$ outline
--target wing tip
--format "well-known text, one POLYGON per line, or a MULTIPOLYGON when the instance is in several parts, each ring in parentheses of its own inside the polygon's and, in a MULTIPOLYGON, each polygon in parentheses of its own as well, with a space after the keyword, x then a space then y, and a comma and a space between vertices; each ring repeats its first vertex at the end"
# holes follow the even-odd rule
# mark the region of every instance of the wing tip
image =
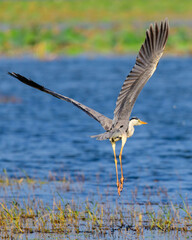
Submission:
POLYGON ((148 55, 145 57, 149 57, 150 53, 156 50, 163 50, 167 41, 169 33, 169 21, 167 17, 164 20, 160 21, 160 23, 155 22, 150 24, 149 29, 146 30, 146 35, 145 40, 141 47, 140 52, 144 53, 144 55, 148 55), (150 50, 152 51, 149 51, 150 50))
POLYGON ((154 24, 150 24, 150 28, 151 30, 151 26, 153 31, 155 30, 160 32, 161 31, 167 32, 168 34, 169 30, 169 27, 170 29, 169 24, 169 20, 167 16, 164 20, 160 21, 159 25, 158 22, 154 22, 154 24))
POLYGON ((25 84, 38 89, 42 91, 46 90, 45 89, 44 87, 33 81, 32 80, 25 77, 17 73, 13 72, 8 72, 9 75, 17 79, 21 82, 25 84))
POLYGON ((8 72, 9 75, 13 77, 17 77, 17 74, 14 72, 8 72))
POLYGON ((30 81, 28 79, 21 75, 17 73, 13 72, 8 72, 9 75, 18 79, 18 80, 22 80, 23 82, 23 80, 30 81))

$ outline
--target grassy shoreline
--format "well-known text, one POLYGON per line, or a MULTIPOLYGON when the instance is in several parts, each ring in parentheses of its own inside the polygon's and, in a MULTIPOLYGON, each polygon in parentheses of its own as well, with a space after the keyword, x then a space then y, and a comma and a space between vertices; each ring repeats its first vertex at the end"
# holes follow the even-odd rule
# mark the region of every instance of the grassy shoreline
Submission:
MULTIPOLYGON (((134 54, 138 52, 144 40, 145 34, 144 30, 137 32, 136 31, 124 30, 120 28, 115 30, 111 29, 106 30, 100 29, 88 30, 90 29, 82 29, 75 27, 68 28, 63 30, 60 30, 55 33, 54 29, 46 30, 42 28, 34 28, 28 29, 12 29, 3 33, 0 33, 0 54, 7 56, 17 56, 29 54, 39 58, 54 57, 65 55, 70 56, 76 56, 84 54, 91 55, 119 55, 134 54)), ((174 33, 171 33, 167 43, 166 50, 165 49, 166 54, 177 55, 192 55, 191 35, 191 31, 185 28, 183 28, 174 33)))
POLYGON ((52 177, 47 181, 41 181, 27 177, 23 178, 9 178, 5 172, 5 175, 0 177, 1 195, 3 191, 8 194, 10 188, 13 192, 17 191, 23 196, 25 192, 25 188, 29 189, 30 195, 33 188, 34 193, 43 185, 47 185, 48 189, 51 184, 55 183, 55 188, 59 188, 57 184, 62 184, 61 191, 56 193, 58 198, 53 197, 53 201, 47 204, 40 198, 29 196, 24 199, 15 196, 6 198, 7 194, 0 200, 0 234, 1 238, 8 239, 18 236, 32 237, 33 236, 39 237, 42 233, 44 237, 50 237, 55 239, 64 236, 73 237, 83 237, 87 239, 94 237, 104 239, 116 236, 122 239, 133 236, 144 238, 147 234, 159 236, 160 235, 167 236, 171 233, 175 236, 187 236, 191 234, 192 228, 192 215, 191 208, 184 199, 180 196, 182 204, 175 204, 171 201, 164 203, 161 202, 161 196, 159 196, 159 204, 154 204, 149 200, 141 204, 134 199, 131 202, 122 204, 120 201, 113 202, 102 196, 97 200, 88 198, 80 202, 77 198, 65 199, 65 194, 71 192, 69 185, 74 184, 66 178, 60 180, 56 180, 52 177))
POLYGON ((57 56, 64 55, 72 56, 87 53, 92 55, 97 54, 115 54, 120 55, 137 53, 145 37, 145 32, 151 22, 163 20, 165 17, 169 17, 171 29, 166 48, 166 53, 177 55, 191 55, 192 51, 191 38, 192 40, 191 21, 191 13, 192 3, 186 0, 182 1, 156 1, 148 0, 144 2, 139 0, 135 2, 123 0, 119 1, 115 0, 112 5, 108 0, 97 2, 91 0, 78 2, 78 0, 66 1, 49 1, 41 1, 9 1, 0 3, 0 54, 8 56, 18 56, 24 54, 31 54, 40 58, 53 58, 57 56))

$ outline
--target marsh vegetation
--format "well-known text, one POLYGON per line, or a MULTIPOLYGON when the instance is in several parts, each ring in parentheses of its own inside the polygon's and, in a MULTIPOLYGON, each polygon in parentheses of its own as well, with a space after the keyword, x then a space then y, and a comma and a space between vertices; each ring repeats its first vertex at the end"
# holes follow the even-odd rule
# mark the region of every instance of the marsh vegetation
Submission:
POLYGON ((151 22, 163 20, 167 16, 170 20, 171 30, 166 49, 166 53, 177 55, 180 54, 192 54, 191 40, 192 36, 191 29, 191 2, 186 0, 182 1, 155 1, 149 0, 144 2, 136 0, 133 5, 131 1, 113 1, 112 5, 109 0, 105 0, 101 2, 90 1, 80 1, 74 0, 72 1, 46 1, 46 5, 43 1, 16 1, 7 2, 1 1, 0 6, 0 53, 6 55, 12 56, 26 54, 31 54, 40 57, 55 57, 59 55, 100 54, 136 54, 145 36, 145 31, 151 22))
MULTIPOLYGON (((34 236, 55 237, 59 238, 63 236, 68 236, 69 238, 80 237, 90 238, 95 237, 104 239, 116 236, 125 239, 132 236, 137 238, 147 236, 149 233, 153 235, 160 236, 164 233, 173 235, 187 237, 192 232, 192 212, 191 207, 187 204, 187 200, 180 196, 181 204, 176 204, 170 201, 162 203, 162 197, 165 193, 160 189, 156 192, 159 199, 159 204, 154 204, 151 200, 155 197, 150 195, 150 191, 143 193, 148 195, 148 200, 141 204, 136 201, 136 196, 137 188, 132 195, 132 201, 122 204, 118 201, 113 205, 108 198, 110 196, 100 194, 99 199, 95 200, 91 197, 87 197, 85 201, 81 201, 76 198, 69 199, 65 199, 65 193, 73 189, 73 194, 75 193, 73 187, 74 183, 69 181, 65 178, 60 180, 50 179, 44 182, 29 178, 9 179, 5 173, 0 180, 1 195, 4 193, 4 199, 1 197, 0 205, 0 235, 2 239, 10 239, 11 237, 24 236, 29 238, 34 236), (49 198, 53 198, 52 202, 47 202, 35 196, 37 189, 44 187, 48 193, 50 184, 57 189, 54 196, 49 196, 49 198), (16 191, 21 194, 10 199, 7 195, 16 191), (28 188, 28 198, 22 199, 23 191, 25 193, 28 188)), ((82 182, 79 182, 80 186, 82 187, 82 182)))

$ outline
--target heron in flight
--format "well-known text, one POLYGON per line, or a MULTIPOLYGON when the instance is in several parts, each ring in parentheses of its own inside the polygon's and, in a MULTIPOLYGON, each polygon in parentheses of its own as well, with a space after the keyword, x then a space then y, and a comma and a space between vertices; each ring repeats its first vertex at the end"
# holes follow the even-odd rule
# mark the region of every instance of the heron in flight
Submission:
POLYGON ((114 156, 116 170, 117 186, 119 196, 123 188, 124 176, 123 178, 122 157, 122 152, 127 139, 133 135, 134 131, 134 126, 141 125, 146 123, 135 117, 129 120, 132 110, 132 109, 139 94, 149 79, 153 74, 163 53, 168 36, 169 30, 169 24, 167 18, 158 25, 157 23, 151 24, 149 28, 146 32, 146 37, 144 43, 143 43, 137 56, 135 64, 124 82, 116 102, 116 106, 114 111, 114 115, 113 120, 92 109, 82 104, 75 100, 52 91, 21 75, 13 72, 9 74, 24 83, 32 87, 47 93, 55 97, 66 101, 71 103, 81 109, 91 117, 99 122, 106 132, 98 135, 92 136, 97 138, 97 140, 104 140, 109 139, 112 145, 114 156), (118 173, 116 153, 115 149, 117 141, 121 140, 121 148, 119 156, 120 165, 121 169, 121 177, 119 183, 118 173))

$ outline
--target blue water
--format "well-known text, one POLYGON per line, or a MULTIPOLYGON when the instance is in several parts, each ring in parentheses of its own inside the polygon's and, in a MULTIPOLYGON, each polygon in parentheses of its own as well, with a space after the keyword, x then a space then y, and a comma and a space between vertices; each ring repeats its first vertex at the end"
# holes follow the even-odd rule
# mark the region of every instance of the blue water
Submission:
MULTIPOLYGON (((107 188, 114 200, 118 198, 116 187, 116 179, 113 152, 109 141, 97 141, 88 137, 104 131, 99 123, 74 106, 23 84, 7 75, 8 70, 19 73, 57 92, 73 98, 112 118, 116 100, 124 80, 134 64, 135 57, 102 57, 90 58, 86 57, 70 58, 63 58, 52 61, 43 61, 29 58, 13 59, 0 59, 0 95, 16 98, 16 102, 9 101, 0 103, 0 175, 5 168, 10 177, 19 177, 27 175, 37 179, 47 179, 50 173, 58 177, 68 176, 74 182, 83 176, 85 187, 81 193, 83 198, 91 192, 96 193, 99 185, 101 195, 105 194, 107 188)), ((144 88, 136 102, 132 115, 138 117, 142 120, 148 122, 148 125, 138 126, 132 138, 128 139, 123 152, 123 164, 125 183, 121 198, 130 199, 132 190, 138 189, 137 199, 141 202, 144 198, 143 191, 166 191, 171 198, 177 200, 179 192, 192 203, 191 193, 192 189, 191 181, 192 177, 192 70, 192 58, 182 58, 166 57, 162 58, 154 75, 144 88)), ((120 142, 117 147, 118 153, 120 149, 120 142)))

